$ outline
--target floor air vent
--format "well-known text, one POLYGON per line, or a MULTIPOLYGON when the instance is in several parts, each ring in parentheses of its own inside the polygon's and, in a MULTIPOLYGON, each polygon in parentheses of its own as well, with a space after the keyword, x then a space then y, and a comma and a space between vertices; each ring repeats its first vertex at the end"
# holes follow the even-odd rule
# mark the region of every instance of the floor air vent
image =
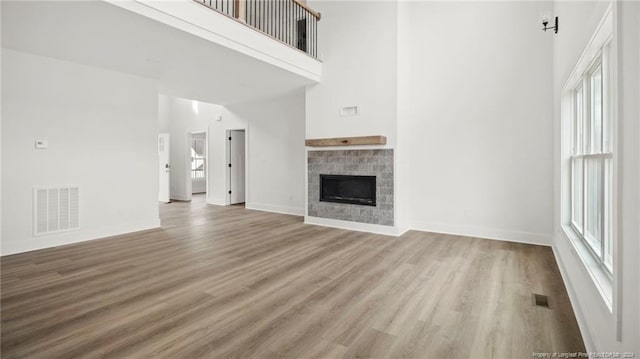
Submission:
POLYGON ((537 294, 533 293, 532 295, 533 301, 533 305, 541 307, 550 308, 549 299, 549 297, 545 295, 537 294))
POLYGON ((71 230, 79 228, 79 186, 45 187, 34 187, 34 234, 39 235, 71 230))

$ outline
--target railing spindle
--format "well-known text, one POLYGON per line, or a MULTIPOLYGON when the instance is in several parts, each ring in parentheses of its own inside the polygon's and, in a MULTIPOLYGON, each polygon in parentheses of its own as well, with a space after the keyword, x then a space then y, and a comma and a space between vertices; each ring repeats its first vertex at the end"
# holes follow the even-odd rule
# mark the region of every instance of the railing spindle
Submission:
POLYGON ((258 19, 260 23, 259 29, 262 30, 264 30, 264 26, 263 28, 264 22, 264 17, 263 13, 264 7, 264 0, 258 0, 258 3, 260 8, 258 16, 258 19))
POLYGON ((283 2, 280 0, 278 0, 278 10, 279 16, 278 14, 279 19, 278 24, 279 29, 278 30, 278 39, 282 41, 283 26, 283 22, 284 18, 282 12, 282 6, 283 2))
POLYGON ((287 24, 286 41, 289 46, 291 46, 291 15, 290 17, 291 11, 290 12, 291 7, 291 3, 290 1, 286 1, 286 20, 287 24))
POLYGON ((296 15, 295 19, 296 23, 297 46, 298 49, 302 50, 301 47, 301 42, 302 38, 300 32, 299 26, 301 25, 299 24, 300 18, 300 9, 299 5, 296 4, 296 15))

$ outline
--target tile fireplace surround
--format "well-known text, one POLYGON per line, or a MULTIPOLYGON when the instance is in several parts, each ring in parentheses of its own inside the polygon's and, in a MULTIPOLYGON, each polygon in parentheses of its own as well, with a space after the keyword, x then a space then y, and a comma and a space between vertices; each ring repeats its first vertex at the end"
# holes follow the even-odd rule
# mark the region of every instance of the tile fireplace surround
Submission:
POLYGON ((393 149, 374 149, 370 150, 340 150, 308 151, 308 216, 390 226, 394 226, 394 201, 393 180, 394 176, 393 149), (377 203, 375 207, 371 206, 319 201, 320 174, 337 175, 357 175, 376 176, 376 195, 377 203))

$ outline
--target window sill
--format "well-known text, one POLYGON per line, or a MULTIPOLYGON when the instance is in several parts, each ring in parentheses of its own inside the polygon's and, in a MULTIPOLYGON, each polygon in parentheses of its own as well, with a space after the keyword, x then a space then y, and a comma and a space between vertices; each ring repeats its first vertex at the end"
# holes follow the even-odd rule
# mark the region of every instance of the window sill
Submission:
POLYGON ((612 306, 612 296, 613 292, 611 276, 603 269, 586 246, 574 232, 572 228, 568 225, 562 225, 563 230, 575 252, 585 267, 601 296, 609 311, 613 313, 612 306))

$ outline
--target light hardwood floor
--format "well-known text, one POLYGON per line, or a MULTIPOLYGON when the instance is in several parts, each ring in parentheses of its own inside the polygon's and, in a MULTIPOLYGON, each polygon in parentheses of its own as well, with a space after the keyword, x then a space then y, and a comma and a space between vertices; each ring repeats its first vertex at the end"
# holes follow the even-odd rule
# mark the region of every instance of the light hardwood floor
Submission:
POLYGON ((364 357, 387 358, 531 358, 534 352, 577 352, 585 349, 551 250, 545 247, 412 231, 399 238, 306 225, 299 217, 247 210, 241 207, 205 206, 200 198, 192 203, 174 203, 161 206, 163 229, 109 238, 1 258, 2 358, 141 357, 199 358, 254 357, 317 358, 364 357), (550 295, 551 309, 532 306, 533 292, 550 295))

